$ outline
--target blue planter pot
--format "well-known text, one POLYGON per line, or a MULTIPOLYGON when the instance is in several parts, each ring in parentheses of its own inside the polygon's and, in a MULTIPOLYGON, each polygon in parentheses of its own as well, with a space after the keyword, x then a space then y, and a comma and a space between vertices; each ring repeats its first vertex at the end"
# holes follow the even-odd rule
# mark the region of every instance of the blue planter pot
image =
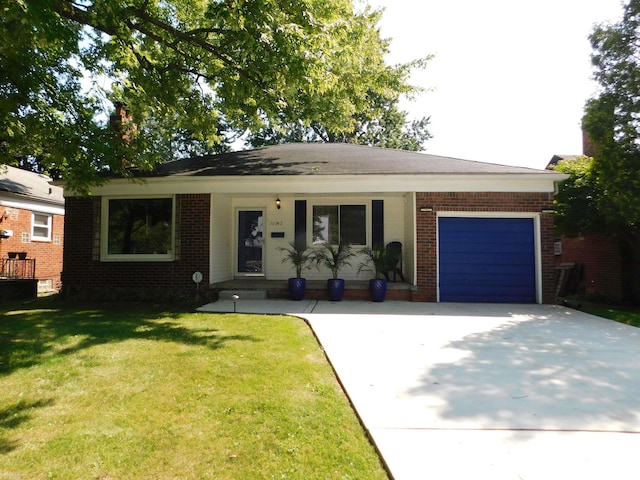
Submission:
POLYGON ((387 280, 383 279, 371 279, 369 282, 370 294, 372 302, 382 302, 385 300, 387 288, 387 280))
POLYGON ((328 292, 330 301, 341 301, 344 295, 345 283, 344 279, 328 279, 327 284, 328 292))
POLYGON ((302 300, 304 297, 306 289, 306 282, 305 278, 294 278, 288 278, 288 286, 290 298, 293 300, 302 300))

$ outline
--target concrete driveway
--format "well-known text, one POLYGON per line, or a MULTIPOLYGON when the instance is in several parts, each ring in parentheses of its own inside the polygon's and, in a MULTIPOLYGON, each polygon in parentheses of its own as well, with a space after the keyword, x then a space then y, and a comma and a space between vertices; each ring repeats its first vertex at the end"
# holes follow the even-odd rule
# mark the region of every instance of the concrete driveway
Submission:
POLYGON ((637 479, 640 475, 636 457, 640 449, 640 330, 558 306, 522 305, 434 304, 399 302, 345 302, 320 302, 295 306, 300 312, 289 311, 308 320, 395 480, 432 479, 522 479, 526 480, 575 479, 637 479))

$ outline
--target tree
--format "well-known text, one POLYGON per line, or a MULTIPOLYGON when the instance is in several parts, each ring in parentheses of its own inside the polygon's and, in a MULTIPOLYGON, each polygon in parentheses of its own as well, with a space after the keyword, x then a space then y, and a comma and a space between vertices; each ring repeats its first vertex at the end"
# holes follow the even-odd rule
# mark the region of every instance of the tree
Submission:
POLYGON ((577 236, 590 233, 599 233, 605 231, 619 230, 625 222, 615 213, 615 209, 601 187, 594 170, 594 159, 586 156, 580 156, 575 158, 563 160, 556 165, 555 170, 569 175, 568 179, 562 182, 555 197, 555 225, 558 233, 570 236, 577 236))
POLYGON ((354 126, 352 131, 331 131, 326 127, 316 122, 306 125, 294 119, 287 120, 284 116, 280 116, 277 122, 271 122, 257 132, 252 132, 247 139, 248 143, 255 147, 294 142, 340 142, 387 148, 391 148, 415 151, 425 150, 426 141, 432 137, 428 129, 430 119, 426 117, 409 121, 406 113, 398 108, 399 95, 395 93, 391 99, 387 99, 376 96, 374 102, 366 112, 359 112, 354 115, 354 126))
POLYGON ((131 164, 146 170, 169 155, 222 151, 232 136, 247 129, 254 131, 292 118, 302 126, 322 125, 327 132, 344 132, 347 136, 356 130, 357 117, 380 107, 380 99, 393 103, 400 95, 417 91, 407 83, 411 69, 423 65, 423 60, 389 67, 384 61, 388 43, 380 37, 377 25, 381 13, 367 8, 356 12, 350 0, 301 0, 294 2, 271 0, 0 0, 3 20, 0 26, 0 162, 9 163, 34 159, 43 171, 59 171, 69 186, 80 191, 101 180, 97 174, 104 170, 126 175, 131 164), (125 103, 135 119, 136 128, 110 129, 108 119, 116 101, 125 103))
POLYGON ((626 227, 635 228, 640 222, 640 130, 640 0, 631 0, 624 6, 622 19, 619 23, 598 25, 589 37, 594 51, 592 57, 595 77, 599 84, 600 90, 597 96, 588 101, 585 108, 584 127, 596 147, 596 153, 593 165, 593 174, 603 196, 611 202, 615 215, 623 219, 626 227))

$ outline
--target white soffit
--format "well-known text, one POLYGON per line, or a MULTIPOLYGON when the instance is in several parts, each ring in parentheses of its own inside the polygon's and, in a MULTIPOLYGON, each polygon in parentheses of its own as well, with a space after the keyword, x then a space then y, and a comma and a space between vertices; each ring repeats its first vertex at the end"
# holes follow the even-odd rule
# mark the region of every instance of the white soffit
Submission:
POLYGON ((197 193, 248 194, 263 193, 289 193, 310 194, 314 193, 423 192, 554 192, 555 183, 564 179, 565 175, 546 173, 521 175, 515 174, 457 175, 366 175, 322 176, 318 175, 300 176, 239 176, 217 177, 191 177, 187 178, 167 177, 150 178, 141 183, 121 179, 113 180, 103 185, 92 189, 92 195, 139 195, 197 193))

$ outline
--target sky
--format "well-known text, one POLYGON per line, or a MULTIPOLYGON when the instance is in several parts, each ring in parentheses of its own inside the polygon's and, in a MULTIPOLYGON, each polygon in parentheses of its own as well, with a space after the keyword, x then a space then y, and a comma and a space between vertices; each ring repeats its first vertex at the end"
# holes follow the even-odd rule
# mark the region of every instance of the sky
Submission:
POLYGON ((380 25, 382 37, 391 38, 388 61, 394 64, 434 54, 434 58, 424 70, 413 74, 409 83, 429 90, 410 103, 401 104, 411 118, 432 117, 430 130, 434 137, 428 141, 426 153, 479 161, 543 169, 554 154, 582 154, 582 140, 580 123, 585 103, 597 90, 590 61, 592 51, 588 36, 596 23, 618 21, 623 13, 621 0, 413 0, 367 0, 372 7, 386 7, 380 25))

